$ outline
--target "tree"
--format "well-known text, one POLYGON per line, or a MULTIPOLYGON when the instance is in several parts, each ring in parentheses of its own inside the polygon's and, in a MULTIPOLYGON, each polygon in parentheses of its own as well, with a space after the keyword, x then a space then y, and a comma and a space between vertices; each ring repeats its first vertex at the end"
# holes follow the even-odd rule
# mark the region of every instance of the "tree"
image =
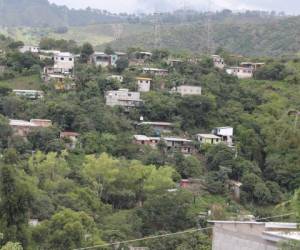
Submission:
POLYGON ((31 204, 33 198, 28 185, 21 179, 14 167, 14 166, 5 165, 1 167, 0 182, 0 193, 1 197, 0 206, 0 210, 2 215, 0 221, 1 231, 5 232, 4 239, 5 242, 12 241, 16 241, 21 242, 23 246, 27 246, 29 237, 27 228, 28 226, 28 221, 29 211, 31 204))
POLYGON ((0 114, 0 148, 7 148, 10 136, 11 136, 12 132, 10 125, 9 127, 9 122, 5 117, 0 114))
POLYGON ((9 242, 5 244, 1 249, 2 250, 23 250, 23 248, 20 243, 17 243, 9 242))
POLYGON ((191 194, 183 190, 179 190, 176 192, 167 192, 161 195, 155 195, 150 198, 145 202, 144 206, 137 211, 138 215, 142 220, 143 224, 142 227, 142 231, 143 235, 149 235, 155 233, 159 231, 166 231, 175 232, 187 229, 193 227, 195 222, 193 217, 189 212, 189 208, 193 199, 191 194))
POLYGON ((65 209, 53 215, 49 221, 45 221, 34 230, 33 235, 34 239, 45 249, 58 249, 56 250, 72 249, 103 243, 100 238, 100 235, 97 229, 94 221, 92 217, 83 212, 75 212, 69 209, 65 209))
POLYGON ((129 63, 128 59, 124 58, 121 58, 117 60, 116 63, 116 70, 118 73, 122 73, 127 67, 128 69, 129 63))
POLYGON ((270 64, 263 67, 262 67, 255 72, 255 77, 256 79, 265 80, 282 80, 286 77, 287 77, 289 73, 287 70, 285 64, 275 63, 274 64, 270 64))
POLYGON ((105 51, 104 49, 105 54, 110 55, 111 55, 115 54, 114 50, 110 47, 112 46, 107 45, 109 46, 106 46, 105 51))
POLYGON ((90 57, 94 52, 94 50, 93 46, 89 43, 85 43, 82 45, 81 52, 81 56, 80 54, 81 60, 83 63, 87 63, 90 57))

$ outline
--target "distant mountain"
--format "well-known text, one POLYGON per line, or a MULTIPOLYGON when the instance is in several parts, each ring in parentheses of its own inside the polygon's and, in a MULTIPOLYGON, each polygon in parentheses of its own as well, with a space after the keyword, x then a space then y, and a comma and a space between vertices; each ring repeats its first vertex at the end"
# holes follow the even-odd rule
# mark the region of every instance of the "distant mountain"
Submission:
POLYGON ((89 9, 83 10, 78 10, 70 9, 64 6, 58 6, 54 4, 50 4, 47 0, 0 0, 0 25, 9 27, 18 26, 41 27, 45 27, 74 26, 85 25, 102 22, 103 23, 120 21, 122 20, 121 16, 118 16, 105 11, 89 9))

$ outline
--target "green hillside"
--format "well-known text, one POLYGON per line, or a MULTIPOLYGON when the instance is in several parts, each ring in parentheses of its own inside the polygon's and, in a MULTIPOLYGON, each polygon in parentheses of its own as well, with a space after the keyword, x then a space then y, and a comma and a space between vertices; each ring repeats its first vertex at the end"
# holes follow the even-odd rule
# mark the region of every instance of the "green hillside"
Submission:
MULTIPOLYGON (((282 19, 262 20, 255 22, 239 22, 235 19, 229 20, 214 21, 211 26, 211 35, 210 46, 212 51, 218 47, 222 47, 231 52, 245 55, 256 56, 269 56, 292 55, 300 51, 299 35, 300 33, 300 17, 291 17, 282 19)), ((185 51, 203 53, 207 52, 208 42, 207 23, 204 19, 203 21, 186 23, 174 25, 172 24, 165 24, 161 26, 160 33, 160 47, 167 48, 176 51, 185 51)), ((152 31, 144 32, 138 34, 134 36, 130 35, 124 37, 112 43, 113 48, 142 47, 149 49, 153 49, 155 45, 154 38, 154 28, 152 31)))

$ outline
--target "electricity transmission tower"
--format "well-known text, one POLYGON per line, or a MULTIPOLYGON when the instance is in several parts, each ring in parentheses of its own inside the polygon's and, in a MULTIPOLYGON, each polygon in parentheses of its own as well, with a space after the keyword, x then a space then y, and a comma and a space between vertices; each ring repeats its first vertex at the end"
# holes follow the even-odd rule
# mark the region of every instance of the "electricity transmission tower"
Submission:
POLYGON ((213 41, 212 36, 213 31, 212 22, 212 17, 213 13, 212 8, 212 0, 209 0, 208 3, 208 8, 206 24, 206 43, 207 51, 206 51, 208 55, 211 55, 213 53, 214 49, 213 41))
POLYGON ((120 39, 123 33, 123 28, 124 28, 122 24, 114 24, 112 25, 114 36, 114 41, 116 41, 120 39))
POLYGON ((161 48, 161 13, 159 12, 155 12, 154 15, 154 45, 155 49, 157 49, 161 48))

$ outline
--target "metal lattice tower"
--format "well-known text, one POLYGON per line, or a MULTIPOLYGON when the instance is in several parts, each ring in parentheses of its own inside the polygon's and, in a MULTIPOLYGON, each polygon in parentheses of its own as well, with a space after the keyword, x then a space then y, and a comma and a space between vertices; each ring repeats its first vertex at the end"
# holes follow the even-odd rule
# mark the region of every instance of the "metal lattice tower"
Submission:
POLYGON ((213 31, 212 26, 212 0, 209 0, 208 3, 207 21, 206 27, 207 39, 206 37, 207 42, 206 47, 207 45, 207 51, 206 51, 208 55, 211 55, 214 50, 214 48, 212 36, 213 31))
POLYGON ((155 12, 154 15, 154 45, 155 49, 157 49, 161 48, 161 14, 159 12, 155 12))
POLYGON ((120 39, 123 33, 124 28, 122 24, 114 24, 112 25, 114 36, 114 41, 116 41, 120 39))

